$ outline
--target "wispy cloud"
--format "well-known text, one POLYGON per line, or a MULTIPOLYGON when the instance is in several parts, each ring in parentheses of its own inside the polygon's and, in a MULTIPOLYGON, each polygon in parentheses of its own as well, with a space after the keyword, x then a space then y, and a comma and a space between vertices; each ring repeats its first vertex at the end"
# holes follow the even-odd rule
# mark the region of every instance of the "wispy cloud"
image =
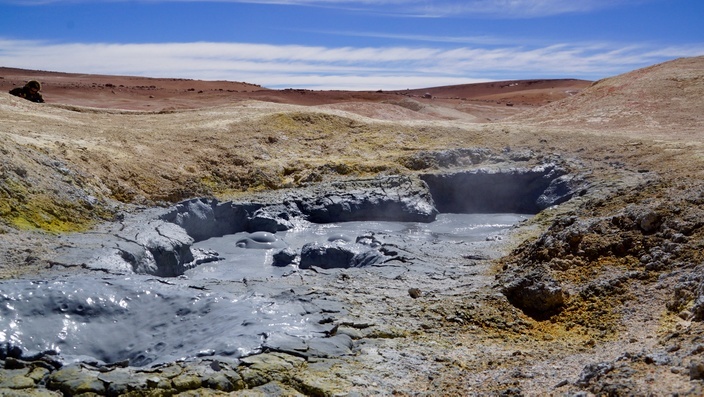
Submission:
POLYGON ((573 13, 586 13, 608 8, 640 3, 645 0, 587 0, 575 1, 553 0, 483 0, 449 1, 409 1, 410 9, 415 13, 431 16, 448 16, 465 15, 498 18, 531 18, 573 13))
MULTIPOLYGON (((585 13, 603 9, 663 0, 582 0, 576 1, 554 0, 135 0, 138 2, 147 3, 189 2, 214 3, 239 3, 262 4, 340 8, 369 12, 418 17, 475 16, 498 18, 531 18, 573 13, 585 13)), ((0 4, 39 5, 65 3, 97 3, 134 2, 134 0, 0 0, 0 4)))
POLYGON ((704 46, 654 46, 640 45, 618 46, 607 43, 556 44, 541 46, 508 46, 489 48, 462 46, 453 48, 417 47, 336 47, 203 42, 138 44, 78 43, 55 43, 44 41, 0 39, 0 65, 24 68, 68 72, 243 81, 274 88, 346 89, 355 90, 398 89, 469 83, 481 81, 529 78, 573 78, 598 79, 677 57, 704 54, 704 46))
POLYGON ((489 35, 467 36, 444 36, 424 34, 391 33, 387 32, 359 31, 315 31, 309 30, 307 32, 353 37, 378 38, 419 42, 427 42, 472 45, 488 46, 487 45, 527 44, 530 40, 522 38, 505 38, 489 35))

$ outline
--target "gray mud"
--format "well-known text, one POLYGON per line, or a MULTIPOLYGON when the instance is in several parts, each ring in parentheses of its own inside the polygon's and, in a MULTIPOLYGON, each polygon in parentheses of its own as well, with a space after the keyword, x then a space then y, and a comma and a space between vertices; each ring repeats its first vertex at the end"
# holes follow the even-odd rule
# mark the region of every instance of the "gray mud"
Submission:
POLYGON ((388 238, 393 235, 407 245, 428 242, 448 242, 465 243, 480 242, 495 238, 513 225, 530 217, 530 215, 514 214, 439 214, 434 222, 427 223, 413 222, 369 221, 343 222, 324 224, 301 222, 292 229, 270 235, 273 242, 261 243, 251 243, 250 233, 244 232, 218 237, 214 237, 194 244, 193 247, 208 252, 218 252, 219 260, 201 265, 184 273, 191 279, 200 279, 215 278, 222 280, 250 280, 287 275, 296 270, 298 262, 294 259, 288 266, 272 266, 276 253, 285 247, 297 253, 307 244, 327 245, 333 243, 350 246, 366 237, 388 238))
POLYGON ((299 253, 306 244, 352 244, 364 235, 376 242, 369 250, 386 249, 385 260, 363 269, 348 269, 352 278, 355 271, 377 273, 379 278, 395 277, 402 273, 424 273, 430 269, 423 263, 413 264, 408 255, 419 255, 416 249, 434 247, 456 256, 469 252, 488 257, 493 253, 486 250, 487 240, 495 240, 508 229, 529 216, 513 214, 442 214, 432 223, 380 221, 315 224, 301 221, 294 229, 274 234, 245 232, 213 238, 194 244, 192 248, 216 253, 219 259, 187 270, 182 277, 165 278, 136 274, 120 276, 93 272, 79 275, 59 276, 46 280, 31 279, 13 280, 0 283, 0 340, 22 350, 21 357, 53 356, 66 362, 85 361, 106 364, 127 361, 132 366, 143 366, 207 356, 244 357, 267 350, 299 352, 308 356, 327 357, 352 353, 352 340, 346 335, 327 336, 331 315, 340 319, 347 314, 341 302, 325 297, 308 296, 290 284, 287 277, 301 278, 296 261, 286 266, 273 266, 275 252, 285 247, 299 253), (405 254, 391 253, 389 247, 403 250, 405 254))

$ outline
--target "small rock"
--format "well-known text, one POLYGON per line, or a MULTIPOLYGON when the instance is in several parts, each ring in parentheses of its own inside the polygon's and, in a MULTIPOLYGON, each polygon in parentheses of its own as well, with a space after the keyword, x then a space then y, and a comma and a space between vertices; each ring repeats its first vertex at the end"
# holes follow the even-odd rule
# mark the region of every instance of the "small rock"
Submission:
POLYGON ((678 313, 678 317, 679 317, 684 320, 688 320, 692 318, 693 317, 693 313, 691 311, 687 310, 684 310, 678 313))
POLYGON ((671 359, 667 354, 663 353, 650 353, 652 354, 648 354, 645 358, 645 363, 649 364, 660 365, 667 365, 671 363, 671 359))
POLYGON ((235 386, 223 373, 217 373, 207 377, 203 380, 203 384, 208 388, 220 391, 229 392, 235 390, 235 386))
POLYGON ((699 380, 704 379, 704 362, 700 361, 693 361, 691 362, 689 370, 690 380, 699 380))
POLYGON ((282 267, 288 266, 294 262, 298 255, 293 249, 287 247, 281 250, 273 255, 273 266, 282 267))
POLYGON ((385 258, 383 254, 377 250, 365 246, 361 244, 354 244, 338 241, 321 245, 316 242, 306 244, 302 247, 300 265, 300 269, 308 269, 314 266, 326 269, 337 268, 361 267, 381 263, 385 258))
POLYGON ((519 308, 532 317, 541 319, 548 318, 552 315, 560 311, 564 306, 567 295, 558 282, 545 273, 537 271, 531 273, 526 275, 516 275, 507 279, 502 288, 502 292, 507 298, 511 304, 519 308))
MULTIPOLYGON (((11 389, 27 389, 32 388, 36 386, 34 379, 30 378, 26 369, 17 369, 15 370, 7 370, 4 374, 0 376, 0 389, 4 388, 11 389)), ((5 395, 1 392, 0 390, 0 395, 5 395)))
POLYGON ((415 299, 419 298, 422 294, 421 290, 417 288, 409 288, 408 291, 409 296, 414 299, 415 299))
POLYGON ((602 376, 613 370, 614 368, 612 364, 605 362, 601 362, 603 363, 590 364, 584 367, 582 371, 576 384, 581 387, 587 386, 593 379, 597 379, 602 376))
POLYGON ((652 232, 660 226, 660 222, 661 218, 658 214, 651 210, 646 210, 645 212, 638 215, 636 220, 643 231, 648 232, 652 232))
POLYGON ((48 387, 55 390, 59 390, 66 395, 73 395, 85 393, 94 393, 103 396, 106 392, 105 384, 97 378, 96 373, 84 369, 79 365, 69 365, 51 374, 48 380, 48 387))
POLYGON ((222 369, 218 360, 215 360, 210 363, 210 367, 212 370, 217 372, 222 370, 220 369, 222 369))
POLYGON ((183 391, 196 389, 201 387, 201 381, 200 377, 195 374, 190 374, 186 373, 178 376, 172 380, 173 387, 178 391, 183 391))

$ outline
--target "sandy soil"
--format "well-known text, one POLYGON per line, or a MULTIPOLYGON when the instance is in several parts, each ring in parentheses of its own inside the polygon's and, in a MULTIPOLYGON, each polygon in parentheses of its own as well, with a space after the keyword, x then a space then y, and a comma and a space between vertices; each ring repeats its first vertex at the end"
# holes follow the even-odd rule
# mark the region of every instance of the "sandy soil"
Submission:
MULTIPOLYGON (((0 249, 0 275, 9 277, 45 269, 56 233, 84 229, 139 206, 165 205, 196 196, 240 197, 250 192, 298 186, 311 182, 413 172, 403 166, 403 159, 419 151, 474 147, 533 151, 538 158, 556 155, 579 162, 595 182, 595 193, 553 212, 539 215, 530 230, 518 234, 504 263, 526 263, 536 260, 532 248, 540 236, 558 235, 555 221, 567 215, 585 222, 606 217, 610 219, 631 206, 676 203, 679 213, 700 210, 704 156, 704 56, 673 61, 594 83, 573 80, 509 82, 391 92, 317 92, 301 90, 270 90, 248 83, 79 75, 0 68, 0 88, 4 92, 32 78, 41 81, 47 104, 33 104, 0 92, 0 198, 0 249)), ((590 311, 580 299, 552 321, 537 321, 508 304, 502 295, 488 294, 478 301, 462 295, 432 299, 399 310, 400 325, 420 320, 433 325, 408 337, 381 340, 371 351, 339 364, 359 379, 354 390, 362 393, 383 372, 387 393, 443 395, 540 395, 584 392, 608 395, 699 395, 704 389, 698 376, 690 376, 690 369, 702 361, 697 341, 704 329, 700 320, 670 309, 676 277, 689 277, 701 263, 702 221, 694 221, 685 243, 679 243, 679 266, 628 281, 620 300, 591 301, 590 311), (579 383, 587 364, 611 362, 612 370, 579 383), (678 357, 661 366, 645 356, 663 351, 678 357), (395 368, 404 376, 391 379, 395 368), (605 304, 612 311, 597 310, 605 304)), ((615 272, 638 270, 636 253, 618 258, 601 253, 575 269, 555 275, 572 290, 615 272)), ((500 272, 499 262, 482 275, 491 277, 500 272)), ((604 232, 596 232, 597 240, 607 238, 604 232)), ((693 306, 694 293, 684 307, 693 306)))

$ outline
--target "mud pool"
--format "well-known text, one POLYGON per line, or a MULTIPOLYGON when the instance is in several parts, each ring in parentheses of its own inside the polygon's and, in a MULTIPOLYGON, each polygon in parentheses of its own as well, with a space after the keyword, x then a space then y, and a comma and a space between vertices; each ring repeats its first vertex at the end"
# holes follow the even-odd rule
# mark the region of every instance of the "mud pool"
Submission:
MULTIPOLYGON (((435 221, 430 223, 375 221, 338 222, 329 224, 301 223, 292 229, 274 234, 252 233, 243 232, 210 239, 194 244, 193 248, 218 252, 220 260, 202 265, 185 272, 190 279, 201 279, 216 278, 222 280, 241 280, 245 278, 250 280, 272 276, 283 276, 296 270, 296 266, 272 266, 274 254, 282 248, 291 248, 298 253, 306 243, 327 244, 333 242, 352 244, 361 236, 377 236, 383 240, 383 236, 394 236, 402 238, 406 244, 440 241, 449 242, 480 242, 493 237, 498 233, 531 216, 516 214, 440 214, 435 221), (268 240, 263 242, 253 241, 257 239, 268 240)), ((383 263, 376 266, 383 267, 383 263)))
POLYGON ((270 234, 263 232, 229 234, 193 243, 192 250, 199 252, 207 252, 213 260, 194 266, 178 277, 165 278, 148 275, 93 270, 69 275, 59 273, 50 278, 7 280, 0 284, 0 355, 19 357, 54 356, 57 361, 66 362, 124 363, 131 366, 142 366, 196 357, 211 356, 237 358, 265 351, 286 351, 297 355, 325 357, 349 354, 353 347, 353 339, 345 333, 331 333, 330 329, 347 315, 344 305, 333 297, 313 293, 301 280, 330 275, 343 271, 352 278, 365 273, 382 282, 402 274, 442 273, 447 263, 443 257, 467 255, 491 257, 491 243, 498 241, 507 230, 530 215, 508 214, 440 214, 432 223, 378 221, 319 224, 302 221, 289 230, 270 234), (383 253, 368 266, 327 269, 302 269, 299 256, 303 246, 312 244, 322 246, 364 245, 363 250, 379 250, 383 253), (295 254, 288 263, 274 265, 276 253, 284 250, 295 254))

